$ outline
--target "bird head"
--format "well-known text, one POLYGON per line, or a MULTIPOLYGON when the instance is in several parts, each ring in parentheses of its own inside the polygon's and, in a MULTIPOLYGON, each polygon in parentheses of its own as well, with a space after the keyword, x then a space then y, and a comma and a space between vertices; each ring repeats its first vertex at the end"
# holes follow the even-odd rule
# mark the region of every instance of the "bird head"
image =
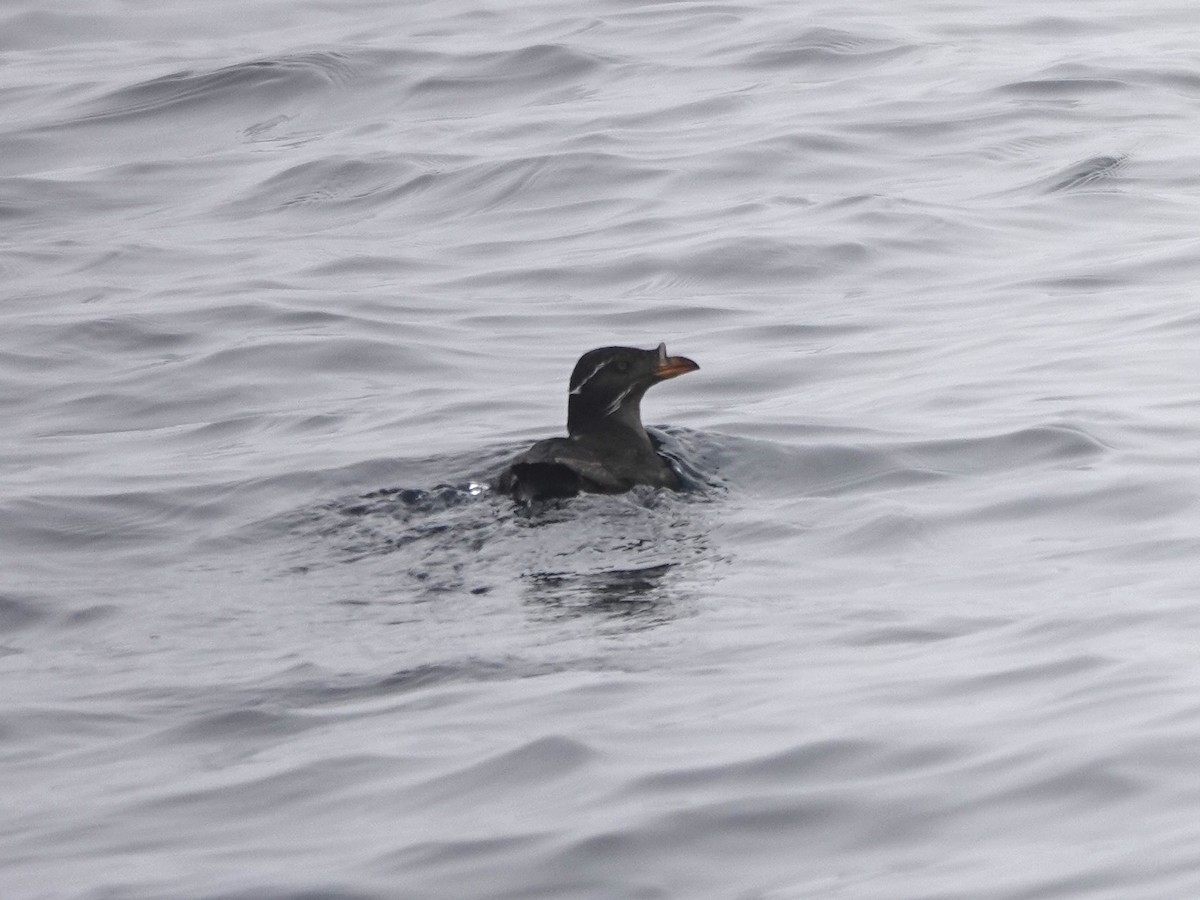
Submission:
POLYGON ((665 343, 652 350, 624 347, 605 347, 589 351, 580 358, 571 377, 569 389, 568 431, 572 436, 592 430, 603 430, 614 426, 641 427, 640 402, 646 391, 654 384, 699 369, 698 364, 686 357, 668 355, 665 343))

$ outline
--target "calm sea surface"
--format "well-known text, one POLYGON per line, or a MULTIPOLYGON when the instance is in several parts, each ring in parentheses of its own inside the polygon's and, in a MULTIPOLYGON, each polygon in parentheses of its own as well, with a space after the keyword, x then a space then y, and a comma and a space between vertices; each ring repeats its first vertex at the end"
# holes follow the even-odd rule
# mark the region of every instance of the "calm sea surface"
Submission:
POLYGON ((526 3, 8 0, 0 18, 0 897, 20 900, 384 900, 681 898, 685 900, 1159 898, 1200 897, 1200 10, 1194 2, 670 2, 526 3), (581 352, 610 343, 650 347, 662 341, 703 368, 651 391, 643 410, 693 480, 692 490, 581 498, 528 514, 487 490, 487 479, 514 452, 564 430, 567 375, 581 352))

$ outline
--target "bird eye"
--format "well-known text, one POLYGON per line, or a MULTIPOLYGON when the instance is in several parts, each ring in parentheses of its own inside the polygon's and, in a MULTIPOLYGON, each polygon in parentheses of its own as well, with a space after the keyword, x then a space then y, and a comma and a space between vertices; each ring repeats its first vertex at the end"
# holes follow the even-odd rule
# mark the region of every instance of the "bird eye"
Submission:
POLYGON ((618 372, 622 373, 626 373, 629 368, 629 364, 626 360, 621 360, 616 363, 615 367, 618 372))

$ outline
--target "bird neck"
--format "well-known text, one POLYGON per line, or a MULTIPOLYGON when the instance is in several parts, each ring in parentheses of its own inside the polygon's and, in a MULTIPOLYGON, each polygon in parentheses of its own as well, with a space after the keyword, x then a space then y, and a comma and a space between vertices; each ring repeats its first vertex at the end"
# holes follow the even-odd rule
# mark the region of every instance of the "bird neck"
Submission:
POLYGON ((640 398, 629 403, 630 398, 614 412, 606 415, 606 407, 602 404, 597 404, 579 395, 569 397, 567 430, 570 437, 577 438, 588 436, 617 436, 650 446, 650 440, 640 418, 640 398))

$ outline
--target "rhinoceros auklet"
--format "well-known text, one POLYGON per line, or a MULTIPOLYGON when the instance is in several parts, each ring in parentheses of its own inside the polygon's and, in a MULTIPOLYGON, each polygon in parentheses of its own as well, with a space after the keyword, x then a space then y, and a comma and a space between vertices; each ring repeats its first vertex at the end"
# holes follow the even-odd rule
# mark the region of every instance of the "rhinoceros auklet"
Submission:
POLYGON ((567 437, 542 440, 514 460, 497 478, 496 489, 524 503, 536 500, 569 497, 581 492, 622 493, 640 484, 677 489, 680 484, 678 474, 656 450, 641 421, 640 400, 653 384, 699 369, 697 363, 683 356, 668 356, 664 343, 652 350, 623 347, 606 347, 588 351, 578 361, 569 382, 567 437))

